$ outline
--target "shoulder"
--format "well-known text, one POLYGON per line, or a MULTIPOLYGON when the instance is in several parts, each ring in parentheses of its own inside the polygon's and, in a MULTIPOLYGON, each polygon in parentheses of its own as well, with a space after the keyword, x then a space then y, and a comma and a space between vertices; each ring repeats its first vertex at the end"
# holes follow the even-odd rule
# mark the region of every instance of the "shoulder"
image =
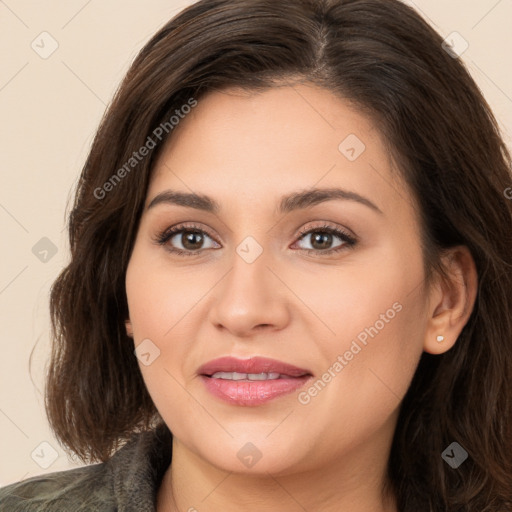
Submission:
POLYGON ((109 477, 109 469, 106 464, 102 463, 37 476, 11 484, 0 489, 0 512, 54 512, 66 510, 107 512, 116 510, 115 502, 113 498, 111 479, 109 477))
POLYGON ((140 512, 153 511, 157 490, 165 472, 170 464, 172 456, 172 435, 165 424, 161 424, 156 429, 137 433, 106 462, 37 476, 0 488, 0 512, 114 512, 121 510, 128 512, 140 512))

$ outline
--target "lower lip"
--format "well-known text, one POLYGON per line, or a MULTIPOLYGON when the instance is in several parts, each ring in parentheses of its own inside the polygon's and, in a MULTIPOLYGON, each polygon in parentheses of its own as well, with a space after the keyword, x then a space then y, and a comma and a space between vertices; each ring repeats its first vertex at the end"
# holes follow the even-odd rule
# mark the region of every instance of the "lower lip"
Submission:
POLYGON ((201 378, 209 392, 215 396, 233 405, 246 406, 255 406, 263 404, 281 396, 291 393, 304 385, 311 377, 311 375, 293 378, 281 378, 272 380, 258 381, 237 381, 217 378, 213 378, 202 375, 201 378))

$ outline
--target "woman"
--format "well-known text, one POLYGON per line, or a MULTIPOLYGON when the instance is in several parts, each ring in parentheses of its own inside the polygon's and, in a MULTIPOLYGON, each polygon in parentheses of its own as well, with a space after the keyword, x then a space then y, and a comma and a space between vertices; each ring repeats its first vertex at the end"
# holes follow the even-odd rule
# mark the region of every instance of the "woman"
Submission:
POLYGON ((457 56, 443 48, 442 39, 412 9, 395 0, 312 1, 202 0, 182 11, 152 38, 135 60, 101 124, 82 173, 69 225, 72 259, 52 287, 53 350, 46 391, 47 415, 58 440, 89 466, 29 479, 0 489, 0 510, 195 511, 241 510, 402 511, 512 511, 512 342, 512 225, 510 157, 487 104, 457 56))

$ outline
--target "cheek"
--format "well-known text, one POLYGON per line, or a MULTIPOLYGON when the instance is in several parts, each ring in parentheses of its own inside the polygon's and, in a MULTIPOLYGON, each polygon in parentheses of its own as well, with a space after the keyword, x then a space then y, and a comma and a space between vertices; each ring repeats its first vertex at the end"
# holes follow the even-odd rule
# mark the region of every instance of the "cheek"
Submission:
POLYGON ((126 289, 130 318, 134 334, 134 347, 138 352, 138 364, 147 389, 156 407, 173 432, 181 432, 177 420, 181 416, 174 411, 189 411, 187 423, 195 414, 196 410, 189 394, 184 391, 181 372, 177 363, 186 357, 187 346, 194 340, 183 331, 187 321, 187 313, 198 298, 198 294, 185 276, 153 262, 149 262, 148 254, 135 248, 126 273, 126 289))
MULTIPOLYGON (((386 249, 371 255, 372 260, 356 266, 334 273, 329 278, 316 280, 318 286, 308 291, 308 303, 332 332, 322 336, 322 342, 312 349, 319 350, 318 359, 326 362, 320 372, 319 378, 330 381, 324 386, 320 383, 311 390, 311 405, 315 412, 308 420, 320 428, 322 424, 338 425, 343 424, 347 438, 357 435, 353 428, 361 430, 365 424, 369 432, 396 409, 408 389, 422 351, 425 326, 422 259, 419 250, 404 253, 399 246, 390 244, 386 249)), ((303 396, 304 402, 308 400, 308 396, 303 396)))
MULTIPOLYGON (((324 340, 321 345, 323 351, 332 355, 349 349, 352 340, 357 339, 363 343, 372 339, 387 339, 387 350, 404 350, 411 345, 407 341, 411 334, 410 329, 417 334, 422 330, 421 322, 425 305, 423 295, 423 265, 420 249, 412 244, 413 248, 407 252, 403 251, 400 244, 391 240, 377 249, 372 249, 347 258, 337 268, 325 269, 309 276, 305 274, 299 279, 294 279, 294 291, 310 308, 317 320, 315 328, 324 340)), ((291 273, 288 278, 293 279, 291 273)))
MULTIPOLYGON (((418 333, 419 327, 413 323, 419 317, 413 305, 400 300, 401 310, 395 301, 395 309, 386 309, 390 305, 388 301, 382 300, 382 307, 374 306, 374 313, 384 313, 388 323, 374 315, 361 325, 351 324, 353 336, 342 337, 336 351, 333 347, 328 357, 334 378, 323 388, 319 385, 320 391, 313 391, 316 395, 306 407, 311 406, 308 423, 313 431, 317 430, 325 433, 326 438, 333 439, 331 432, 336 432, 338 447, 350 446, 355 440, 363 444, 369 442, 398 411, 399 406, 409 387, 422 352, 421 337, 418 333)), ((324 447, 326 457, 333 448, 328 443, 324 447)))
POLYGON ((147 388, 157 407, 161 404, 172 404, 178 407, 182 398, 185 402, 189 396, 183 393, 182 385, 189 375, 183 375, 182 362, 187 360, 188 355, 197 337, 194 333, 198 328, 200 319, 198 315, 201 299, 215 281, 215 275, 209 275, 192 268, 174 268, 162 258, 153 257, 151 252, 136 246, 132 254, 126 273, 126 289, 130 320, 133 328, 134 347, 140 353, 150 353, 149 357, 138 357, 139 366, 147 388))
POLYGON ((157 340, 162 340, 172 337, 173 332, 179 331, 187 322, 187 314, 194 306, 198 304, 205 290, 201 283, 205 282, 197 268, 176 268, 155 252, 141 249, 136 246, 127 269, 126 278, 126 289, 130 319, 133 326, 135 342, 139 342, 145 338, 153 338, 157 340))

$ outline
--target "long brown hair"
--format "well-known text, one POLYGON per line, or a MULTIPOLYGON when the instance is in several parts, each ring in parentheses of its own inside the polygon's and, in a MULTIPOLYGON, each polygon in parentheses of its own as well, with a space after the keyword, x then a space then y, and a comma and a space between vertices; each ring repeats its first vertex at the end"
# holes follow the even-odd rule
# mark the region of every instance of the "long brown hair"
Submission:
POLYGON ((443 249, 463 243, 470 249, 477 268, 479 283, 475 307, 454 348, 439 356, 423 353, 411 385, 403 401, 389 459, 388 481, 402 511, 440 511, 502 512, 512 505, 512 205, 505 192, 511 186, 510 157, 489 107, 461 61, 443 49, 441 38, 415 11, 396 0, 200 0, 169 21, 140 51, 101 122, 81 175, 69 221, 71 259, 51 289, 52 351, 46 386, 46 408, 49 422, 60 442, 84 461, 104 461, 135 432, 163 423, 145 387, 124 322, 128 316, 125 275, 155 158, 172 132, 169 120, 175 111, 213 90, 230 86, 260 91, 279 83, 309 82, 325 87, 369 115, 385 137, 403 178, 420 205, 426 277, 441 272, 440 255, 443 249), (458 469, 450 468, 440 454, 455 440, 470 456, 458 469), (142 146, 150 147, 146 157, 130 161, 142 146), (154 129, 165 126, 158 139, 154 129))

